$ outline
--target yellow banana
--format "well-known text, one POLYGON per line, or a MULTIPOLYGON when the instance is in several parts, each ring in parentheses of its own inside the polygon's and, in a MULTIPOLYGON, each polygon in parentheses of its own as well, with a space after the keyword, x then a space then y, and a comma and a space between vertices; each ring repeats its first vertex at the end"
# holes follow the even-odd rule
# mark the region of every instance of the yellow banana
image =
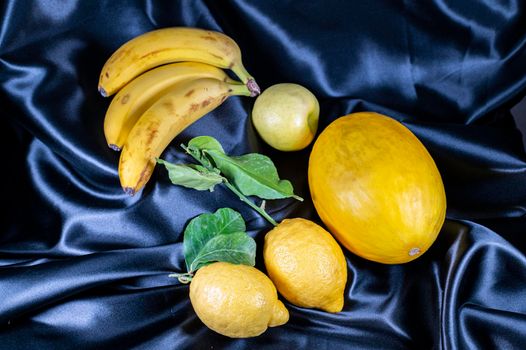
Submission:
POLYGON ((181 82, 176 85, 146 111, 132 129, 122 150, 119 163, 119 175, 122 188, 128 194, 133 195, 143 187, 149 179, 155 166, 156 160, 173 139, 188 126, 221 104, 224 100, 233 95, 242 95, 249 96, 251 93, 245 85, 237 84, 229 84, 219 80, 206 78, 181 82))
POLYGON ((192 61, 204 63, 227 69, 231 69, 251 91, 251 97, 259 94, 260 90, 252 76, 247 72, 242 63, 240 49, 233 39, 224 34, 213 31, 194 28, 172 27, 152 31, 141 35, 127 42, 114 52, 102 69, 98 86, 100 93, 104 96, 111 96, 136 76, 150 69, 163 64, 181 61, 192 61))
POLYGON ((222 69, 206 64, 194 62, 180 62, 161 66, 144 73, 131 81, 120 90, 113 99, 106 113, 104 124, 104 132, 108 146, 114 150, 119 151, 124 144, 129 133, 141 115, 173 85, 186 80, 208 77, 218 79, 230 83, 235 83, 222 69))

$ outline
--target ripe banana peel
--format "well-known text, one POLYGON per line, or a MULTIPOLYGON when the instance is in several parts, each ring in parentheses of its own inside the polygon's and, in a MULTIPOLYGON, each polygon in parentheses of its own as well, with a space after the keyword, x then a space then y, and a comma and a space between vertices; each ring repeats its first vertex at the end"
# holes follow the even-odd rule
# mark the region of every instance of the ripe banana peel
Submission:
POLYGON ((122 88, 114 97, 106 113, 104 121, 104 132, 108 146, 113 150, 120 151, 124 144, 131 130, 139 118, 151 105, 165 94, 168 89, 183 81, 201 78, 214 78, 228 83, 235 84, 236 82, 228 77, 225 71, 217 67, 206 64, 194 62, 179 62, 158 67, 144 73, 134 79, 122 88))
POLYGON ((186 128, 225 101, 230 95, 252 95, 247 86, 238 84, 231 84, 215 79, 203 78, 179 83, 158 100, 142 115, 129 134, 121 154, 119 164, 119 175, 122 188, 127 194, 132 195, 138 192, 150 178, 156 164, 156 160, 173 139, 186 128))
POLYGON ((242 63, 240 49, 233 39, 224 34, 213 31, 194 28, 178 27, 172 27, 151 31, 134 38, 123 45, 108 59, 103 68, 100 76, 98 90, 104 96, 110 96, 116 92, 135 77, 150 69, 164 64, 183 61, 189 61, 205 63, 221 68, 232 70, 248 88, 252 96, 258 95, 260 90, 253 77, 247 72, 242 63))

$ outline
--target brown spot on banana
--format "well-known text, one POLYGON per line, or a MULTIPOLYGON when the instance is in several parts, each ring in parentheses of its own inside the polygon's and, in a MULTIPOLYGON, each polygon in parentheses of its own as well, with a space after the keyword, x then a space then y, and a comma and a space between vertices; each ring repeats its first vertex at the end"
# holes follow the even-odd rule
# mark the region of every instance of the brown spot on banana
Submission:
POLYGON ((199 108, 199 104, 196 104, 194 103, 190 105, 190 112, 194 112, 198 110, 199 108))
POLYGON ((212 102, 213 98, 211 97, 210 97, 206 99, 201 102, 201 107, 204 108, 210 104, 212 102))
POLYGON ((114 55, 111 56, 108 62, 108 63, 112 63, 118 60, 120 57, 125 55, 128 54, 129 50, 127 49, 120 49, 122 50, 117 50, 114 55))
POLYGON ((120 101, 122 105, 126 104, 128 102, 130 97, 129 94, 126 94, 126 95, 122 97, 121 101, 120 101))
POLYGON ((189 91, 183 96, 187 97, 190 97, 194 92, 195 90, 193 89, 189 91))
POLYGON ((105 72, 106 79, 107 78, 109 78, 109 72, 105 72))
POLYGON ((201 36, 202 39, 215 42, 217 41, 217 39, 211 35, 207 35, 205 36, 201 36))
POLYGON ((212 57, 222 60, 223 58, 222 56, 214 54, 215 53, 209 53, 212 57))
MULTIPOLYGON (((141 171, 137 180, 137 182, 131 185, 125 186, 122 187, 125 193, 132 196, 142 189, 146 183, 147 183, 151 176, 155 167, 155 162, 149 160, 141 171)), ((123 161, 120 163, 124 163, 123 161)), ((120 167, 123 165, 121 164, 120 167)))
POLYGON ((154 167, 151 166, 151 162, 148 162, 148 163, 142 171, 141 171, 138 182, 136 185, 135 190, 136 191, 143 187, 149 179, 151 177, 152 171, 154 167))
POLYGON ((150 56, 154 56, 160 53, 171 50, 171 48, 162 48, 164 49, 160 49, 149 52, 139 57, 139 59, 142 59, 150 56))
POLYGON ((224 42, 224 47, 223 45, 224 52, 226 56, 230 56, 235 55, 235 46, 233 46, 231 41, 230 40, 225 38, 223 42, 224 42))
POLYGON ((146 143, 146 145, 150 145, 152 141, 155 137, 159 130, 156 128, 148 128, 148 137, 146 143))
POLYGON ((171 102, 165 102, 161 105, 167 110, 167 113, 171 114, 175 114, 176 110, 176 109, 173 103, 171 102))

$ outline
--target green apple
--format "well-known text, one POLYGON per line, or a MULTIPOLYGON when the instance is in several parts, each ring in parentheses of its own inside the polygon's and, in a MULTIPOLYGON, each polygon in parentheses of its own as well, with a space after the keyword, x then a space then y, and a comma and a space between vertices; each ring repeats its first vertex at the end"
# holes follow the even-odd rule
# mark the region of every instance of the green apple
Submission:
POLYGON ((274 148, 283 151, 295 151, 300 150, 308 146, 314 138, 317 130, 319 117, 319 104, 315 96, 308 90, 301 85, 288 83, 284 83, 274 85, 268 88, 260 95, 256 99, 252 112, 252 121, 255 128, 263 140, 268 144, 274 148))

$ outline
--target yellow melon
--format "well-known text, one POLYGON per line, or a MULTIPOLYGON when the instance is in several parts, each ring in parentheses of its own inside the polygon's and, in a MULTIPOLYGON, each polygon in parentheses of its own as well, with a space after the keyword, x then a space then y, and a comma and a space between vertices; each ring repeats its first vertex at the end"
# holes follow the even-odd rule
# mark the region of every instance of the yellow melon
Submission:
POLYGON ((310 191, 316 210, 327 227, 340 243, 354 253, 366 259, 387 264, 395 264, 408 262, 421 256, 434 242, 444 222, 446 207, 446 197, 440 174, 434 161, 424 146, 410 130, 392 118, 372 112, 362 112, 340 117, 330 124, 317 138, 310 156, 308 172, 310 191))

